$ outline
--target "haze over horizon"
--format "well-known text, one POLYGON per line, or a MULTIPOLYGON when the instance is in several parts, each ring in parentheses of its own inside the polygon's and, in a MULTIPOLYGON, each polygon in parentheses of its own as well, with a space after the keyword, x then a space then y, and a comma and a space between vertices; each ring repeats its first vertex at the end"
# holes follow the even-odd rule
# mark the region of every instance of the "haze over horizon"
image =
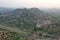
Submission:
POLYGON ((24 7, 29 8, 33 7, 42 8, 60 8, 60 0, 0 0, 0 7, 4 7, 13 8, 26 8, 24 7))

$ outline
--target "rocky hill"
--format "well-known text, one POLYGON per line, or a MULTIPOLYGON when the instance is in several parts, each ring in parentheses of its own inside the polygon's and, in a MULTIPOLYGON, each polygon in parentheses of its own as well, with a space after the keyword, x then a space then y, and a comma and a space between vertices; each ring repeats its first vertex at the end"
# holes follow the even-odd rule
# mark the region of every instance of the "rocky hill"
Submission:
MULTIPOLYGON (((31 36, 32 39, 32 34, 34 39, 35 39, 35 37, 37 37, 40 38, 40 36, 39 35, 42 33, 42 35, 45 33, 45 36, 47 33, 50 36, 50 35, 53 35, 55 33, 55 31, 58 31, 54 29, 56 28, 56 24, 57 24, 56 20, 54 19, 55 18, 43 12, 44 12, 37 8, 29 8, 28 10, 27 8, 22 8, 20 9, 20 8, 16 9, 10 12, 6 12, 6 13, 0 15, 0 25, 4 25, 0 27, 1 28, 4 29, 5 28, 6 29, 7 28, 7 30, 11 31, 9 30, 20 33, 22 32, 22 33, 26 33, 27 35, 31 35, 29 37, 31 36), (19 31, 21 31, 19 32, 19 31), (16 29, 16 30, 15 29, 16 29), (34 35, 33 34, 34 34, 34 35), (36 35, 36 36, 35 36, 36 35)), ((26 36, 23 34, 23 36, 26 36)))
POLYGON ((51 26, 51 27, 55 26, 55 23, 54 18, 53 18, 50 16, 49 16, 45 13, 39 9, 37 8, 28 8, 30 9, 25 8, 23 9, 17 9, 13 11, 6 13, 5 13, 1 15, 0 16, 0 23, 2 24, 6 24, 13 27, 18 27, 20 29, 28 29, 26 30, 33 29, 35 27, 39 28, 37 27, 41 28, 39 27, 43 27, 48 26, 46 27, 51 26))

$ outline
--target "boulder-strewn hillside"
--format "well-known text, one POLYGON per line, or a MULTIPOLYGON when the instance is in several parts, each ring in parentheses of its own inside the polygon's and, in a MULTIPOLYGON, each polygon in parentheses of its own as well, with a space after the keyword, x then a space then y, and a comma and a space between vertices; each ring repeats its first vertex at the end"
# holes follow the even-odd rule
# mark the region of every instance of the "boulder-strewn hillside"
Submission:
POLYGON ((39 27, 48 26, 52 26, 52 28, 55 24, 54 19, 51 17, 45 14, 44 12, 37 8, 31 8, 29 9, 26 8, 22 9, 17 9, 8 13, 4 13, 4 14, 0 16, 0 23, 2 23, 6 24, 10 26, 17 27, 20 29, 33 29, 35 27, 39 27))
MULTIPOLYGON (((4 26, 8 26, 6 28, 8 27, 8 28, 11 27, 10 30, 11 28, 16 28, 30 34, 31 33, 31 36, 32 36, 32 34, 35 34, 37 37, 40 37, 38 36, 40 33, 41 30, 43 33, 46 33, 46 34, 52 34, 53 35, 55 33, 55 31, 58 31, 54 29, 56 28, 56 24, 57 23, 56 20, 54 20, 54 17, 52 17, 48 15, 39 9, 37 8, 29 8, 28 10, 27 8, 23 8, 23 9, 16 9, 16 10, 9 12, 0 15, 0 24, 4 25, 4 26), (38 33, 37 32, 38 32, 38 33), (37 33, 37 34, 36 34, 37 33)), ((34 36, 34 35, 33 36, 34 36)))

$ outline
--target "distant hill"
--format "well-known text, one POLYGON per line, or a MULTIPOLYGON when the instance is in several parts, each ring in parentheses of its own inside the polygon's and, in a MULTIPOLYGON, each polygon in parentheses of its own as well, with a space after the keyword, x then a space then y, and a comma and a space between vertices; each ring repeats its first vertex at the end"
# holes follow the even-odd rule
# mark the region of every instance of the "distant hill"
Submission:
POLYGON ((0 12, 3 13, 9 12, 14 10, 15 9, 11 8, 0 7, 0 12))
POLYGON ((52 14, 58 13, 56 14, 60 14, 60 8, 53 8, 51 9, 42 9, 42 11, 47 12, 48 14, 51 13, 49 14, 53 13, 52 14))

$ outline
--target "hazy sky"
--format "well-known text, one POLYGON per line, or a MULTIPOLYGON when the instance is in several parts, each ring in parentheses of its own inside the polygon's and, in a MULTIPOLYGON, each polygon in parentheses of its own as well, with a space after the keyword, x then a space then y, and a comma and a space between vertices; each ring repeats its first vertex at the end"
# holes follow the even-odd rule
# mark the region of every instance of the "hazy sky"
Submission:
POLYGON ((13 8, 17 8, 21 7, 19 8, 24 7, 28 7, 28 8, 32 7, 45 8, 60 8, 60 0, 0 0, 0 7, 8 7, 13 8))

